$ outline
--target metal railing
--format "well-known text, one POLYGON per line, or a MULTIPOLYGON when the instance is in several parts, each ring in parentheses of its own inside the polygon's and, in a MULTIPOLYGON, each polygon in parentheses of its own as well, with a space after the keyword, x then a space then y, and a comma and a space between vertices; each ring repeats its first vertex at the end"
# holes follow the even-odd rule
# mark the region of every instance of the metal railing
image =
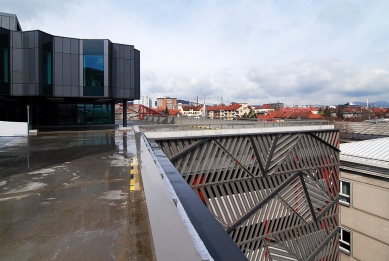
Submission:
MULTIPOLYGON (((182 117, 160 117, 150 116, 156 125, 139 125, 142 131, 174 131, 206 129, 212 130, 223 129, 231 129, 254 128, 286 127, 289 126, 306 126, 327 125, 331 125, 330 121, 324 120, 311 120, 307 121, 299 120, 291 120, 279 122, 264 122, 241 120, 233 120, 211 119, 189 119, 182 117)), ((150 120, 149 117, 145 117, 145 120, 150 120)))

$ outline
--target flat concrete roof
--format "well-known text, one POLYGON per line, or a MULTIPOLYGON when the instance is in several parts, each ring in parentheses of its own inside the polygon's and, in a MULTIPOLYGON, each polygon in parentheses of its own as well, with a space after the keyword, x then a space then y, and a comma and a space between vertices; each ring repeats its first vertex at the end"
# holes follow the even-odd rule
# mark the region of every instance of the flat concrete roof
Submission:
POLYGON ((49 133, 15 139, 0 148, 0 250, 1 260, 154 260, 154 253, 148 222, 147 209, 137 171, 131 167, 131 159, 137 154, 134 135, 129 132, 99 131, 88 131, 84 132, 60 133, 49 133))

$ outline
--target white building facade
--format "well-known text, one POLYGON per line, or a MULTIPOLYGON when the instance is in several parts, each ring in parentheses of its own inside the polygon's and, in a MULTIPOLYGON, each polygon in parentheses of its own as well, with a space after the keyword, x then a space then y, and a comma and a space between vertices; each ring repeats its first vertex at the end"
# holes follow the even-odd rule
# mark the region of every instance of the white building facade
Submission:
POLYGON ((377 139, 341 144, 339 189, 340 195, 340 226, 341 226, 339 242, 340 248, 340 260, 389 260, 389 148, 389 138, 377 139))

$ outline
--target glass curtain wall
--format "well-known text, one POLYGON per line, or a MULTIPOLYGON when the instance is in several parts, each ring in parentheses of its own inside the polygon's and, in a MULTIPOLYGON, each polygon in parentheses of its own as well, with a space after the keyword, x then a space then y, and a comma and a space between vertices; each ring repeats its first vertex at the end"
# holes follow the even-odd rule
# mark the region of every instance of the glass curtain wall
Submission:
POLYGON ((42 94, 45 95, 52 96, 53 94, 52 79, 52 42, 49 42, 42 45, 42 79, 43 85, 42 94))
POLYGON ((0 94, 10 95, 9 80, 9 32, 6 30, 0 28, 0 94))
POLYGON ((88 103, 77 103, 79 104, 71 103, 54 103, 46 104, 40 103, 42 104, 32 104, 32 118, 34 127, 35 126, 68 125, 102 124, 111 124, 111 104, 100 103, 96 104, 88 103))
POLYGON ((4 103, 0 102, 0 121, 24 122, 27 122, 27 104, 23 103, 13 103, 15 102, 8 103, 4 103))
POLYGON ((83 87, 83 96, 104 96, 104 40, 83 40, 83 87))

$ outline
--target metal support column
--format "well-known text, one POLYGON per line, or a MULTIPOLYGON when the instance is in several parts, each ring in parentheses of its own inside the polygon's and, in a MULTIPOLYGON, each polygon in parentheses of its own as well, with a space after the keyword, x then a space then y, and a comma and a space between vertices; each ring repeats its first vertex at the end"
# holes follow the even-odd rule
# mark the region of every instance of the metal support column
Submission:
POLYGON ((124 100, 123 98, 123 127, 127 127, 127 100, 124 100))

